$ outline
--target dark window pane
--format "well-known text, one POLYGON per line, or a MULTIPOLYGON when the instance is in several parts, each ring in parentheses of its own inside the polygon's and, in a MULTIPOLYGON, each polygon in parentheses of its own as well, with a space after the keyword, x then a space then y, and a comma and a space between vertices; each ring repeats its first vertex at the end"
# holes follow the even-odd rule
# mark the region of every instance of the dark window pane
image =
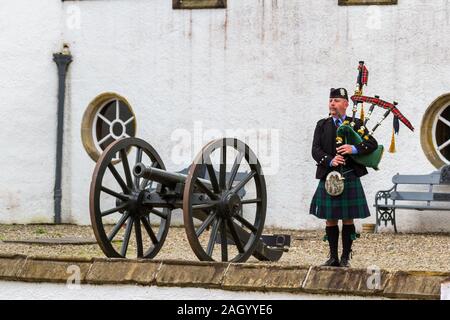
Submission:
POLYGON ((133 115, 127 104, 121 101, 113 100, 109 102, 101 109, 99 114, 103 116, 108 121, 105 121, 100 115, 98 119, 95 130, 96 130, 97 140, 100 144, 101 149, 104 150, 108 145, 126 134, 131 137, 135 136, 135 130, 134 119, 128 122, 125 126, 126 133, 124 130, 124 125, 133 115), (119 116, 117 119, 117 106, 119 106, 119 116), (105 138, 109 135, 109 138, 105 138))
MULTIPOLYGON (((436 140, 437 146, 443 145, 446 142, 450 139, 450 127, 441 121, 438 121, 436 127, 436 140)), ((448 160, 450 160, 450 145, 440 150, 440 153, 448 160)), ((449 121, 450 121, 450 107, 447 107, 441 115, 444 118, 449 121)))

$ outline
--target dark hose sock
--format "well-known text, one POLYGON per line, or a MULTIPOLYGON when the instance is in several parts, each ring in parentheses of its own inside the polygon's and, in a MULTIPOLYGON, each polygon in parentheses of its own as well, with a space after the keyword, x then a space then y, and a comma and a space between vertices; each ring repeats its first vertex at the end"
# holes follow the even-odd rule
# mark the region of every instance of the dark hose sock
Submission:
POLYGON ((339 232, 339 228, 336 224, 336 226, 326 227, 326 233, 329 244, 330 250, 330 257, 338 259, 338 248, 339 232))
POLYGON ((354 235, 356 235, 356 231, 354 223, 350 225, 343 225, 342 230, 342 245, 343 247, 342 256, 348 259, 350 258, 352 244, 354 235))

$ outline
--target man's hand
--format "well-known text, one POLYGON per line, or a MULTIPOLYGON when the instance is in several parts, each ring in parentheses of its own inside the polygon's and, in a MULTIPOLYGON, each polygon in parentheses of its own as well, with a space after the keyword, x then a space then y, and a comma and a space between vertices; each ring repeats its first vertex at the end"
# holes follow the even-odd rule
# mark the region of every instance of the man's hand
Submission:
POLYGON ((352 146, 353 145, 351 145, 346 144, 341 146, 336 149, 338 153, 342 155, 351 154, 353 153, 352 146))
POLYGON ((340 155, 336 155, 331 162, 331 165, 334 167, 336 167, 342 164, 345 165, 345 161, 344 157, 340 155))

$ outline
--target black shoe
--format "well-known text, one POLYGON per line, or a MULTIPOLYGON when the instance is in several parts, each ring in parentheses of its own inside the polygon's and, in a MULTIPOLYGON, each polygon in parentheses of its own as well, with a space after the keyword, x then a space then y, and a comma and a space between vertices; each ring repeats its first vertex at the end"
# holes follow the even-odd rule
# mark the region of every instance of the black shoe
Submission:
POLYGON ((347 256, 341 256, 339 267, 340 265, 340 267, 349 268, 351 267, 350 260, 351 259, 347 256))
POLYGON ((339 259, 336 257, 332 257, 330 258, 322 265, 320 266, 328 266, 335 267, 339 267, 340 265, 339 259))

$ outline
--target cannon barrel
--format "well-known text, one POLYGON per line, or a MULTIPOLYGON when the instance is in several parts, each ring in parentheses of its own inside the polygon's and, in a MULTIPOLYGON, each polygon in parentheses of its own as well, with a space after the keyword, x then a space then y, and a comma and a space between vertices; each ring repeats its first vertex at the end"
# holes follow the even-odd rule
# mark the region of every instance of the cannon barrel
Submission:
MULTIPOLYGON (((141 163, 137 163, 133 169, 133 173, 135 177, 142 178, 157 182, 171 189, 174 189, 178 183, 184 184, 186 180, 187 176, 183 174, 179 173, 170 172, 158 168, 148 167, 141 163)), ((204 185, 211 189, 212 187, 210 181, 205 179, 198 178, 204 185)))
POLYGON ((135 177, 142 178, 158 182, 170 188, 174 189, 177 183, 184 183, 186 180, 186 176, 181 174, 169 172, 161 169, 151 167, 147 167, 142 163, 137 163, 133 169, 133 173, 135 177))

